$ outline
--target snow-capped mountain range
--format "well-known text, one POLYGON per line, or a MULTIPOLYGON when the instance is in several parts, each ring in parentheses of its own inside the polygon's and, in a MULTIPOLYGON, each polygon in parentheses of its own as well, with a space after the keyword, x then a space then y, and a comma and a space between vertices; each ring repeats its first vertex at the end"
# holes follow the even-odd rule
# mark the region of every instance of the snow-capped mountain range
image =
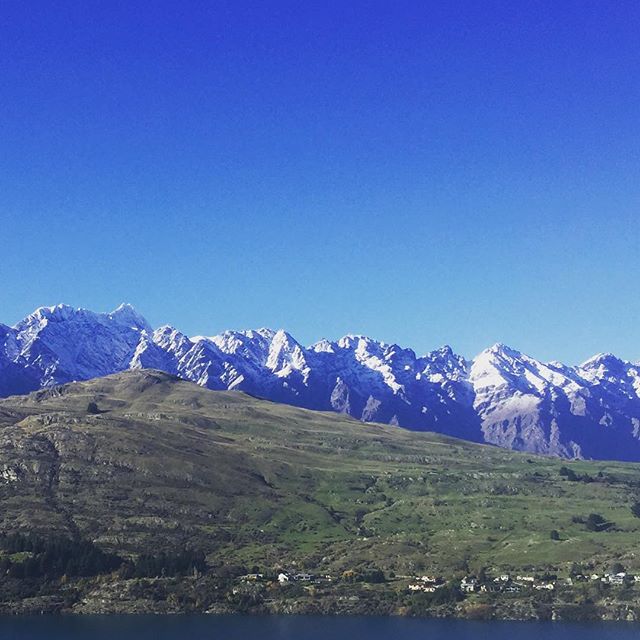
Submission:
POLYGON ((454 353, 448 345, 419 357, 410 349, 352 334, 335 341, 324 340, 305 348, 284 330, 229 331, 212 337, 188 337, 168 325, 155 329, 129 304, 105 314, 61 305, 40 308, 13 327, 0 324, 0 397, 67 382, 102 376, 129 369, 158 368, 214 390, 234 389, 279 402, 315 409, 346 413, 360 420, 388 423, 414 430, 428 430, 517 450, 573 458, 640 460, 640 364, 628 362, 609 354, 599 354, 576 368, 556 362, 542 363, 504 345, 495 344, 470 361, 454 353))

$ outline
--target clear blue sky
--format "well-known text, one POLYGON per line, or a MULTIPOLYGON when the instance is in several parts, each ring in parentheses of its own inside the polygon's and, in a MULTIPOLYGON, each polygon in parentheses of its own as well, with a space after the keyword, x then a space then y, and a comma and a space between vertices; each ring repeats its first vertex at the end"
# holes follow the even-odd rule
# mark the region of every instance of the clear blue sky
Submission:
POLYGON ((191 334, 213 334, 226 328, 285 327, 304 344, 354 331, 424 351, 448 343, 468 357, 499 340, 540 358, 579 362, 597 351, 612 351, 627 359, 640 359, 640 8, 638 1, 445 1, 175 2, 0 1, 0 320, 11 325, 36 307, 61 302, 103 311, 130 301, 155 325, 170 323, 191 334))

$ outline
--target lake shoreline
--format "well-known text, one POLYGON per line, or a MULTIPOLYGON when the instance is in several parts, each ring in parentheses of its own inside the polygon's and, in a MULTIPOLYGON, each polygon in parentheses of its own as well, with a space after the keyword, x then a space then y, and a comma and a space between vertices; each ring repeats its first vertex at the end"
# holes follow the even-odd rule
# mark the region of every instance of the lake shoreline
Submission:
POLYGON ((253 585, 249 587, 217 583, 205 578, 157 578, 124 580, 84 579, 42 587, 39 595, 0 601, 0 615, 16 616, 43 615, 85 616, 98 615, 247 615, 263 617, 284 616, 321 616, 329 618, 356 616, 437 620, 572 622, 588 623, 606 621, 635 623, 640 619, 640 600, 626 592, 608 592, 607 597, 597 601, 569 602, 568 597, 575 597, 572 592, 518 594, 510 597, 498 594, 475 594, 453 601, 435 604, 422 595, 409 595, 389 584, 371 585, 338 585, 321 589, 293 589, 253 585))

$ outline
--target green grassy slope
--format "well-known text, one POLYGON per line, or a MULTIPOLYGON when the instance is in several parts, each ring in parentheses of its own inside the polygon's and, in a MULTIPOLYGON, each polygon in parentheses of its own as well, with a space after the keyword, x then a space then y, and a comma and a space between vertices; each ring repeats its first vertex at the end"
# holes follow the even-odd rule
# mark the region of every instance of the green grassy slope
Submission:
POLYGON ((640 569, 636 551, 640 522, 629 510, 640 494, 640 466, 611 462, 568 462, 538 457, 387 426, 363 424, 341 415, 308 411, 255 399, 240 393, 209 391, 159 372, 130 372, 0 401, 0 531, 58 532, 95 541, 104 548, 124 555, 188 547, 205 551, 211 564, 233 563, 266 566, 296 564, 334 572, 369 563, 400 574, 430 571, 444 574, 487 567, 516 569, 525 567, 567 569, 571 562, 593 562, 599 569, 619 560, 629 569, 640 569), (613 524, 608 531, 591 532, 578 520, 597 512, 613 524), (563 466, 594 481, 570 481, 559 474, 563 466), (97 402, 100 414, 87 414, 88 402, 97 402), (551 529, 559 531, 560 540, 551 540, 551 529))

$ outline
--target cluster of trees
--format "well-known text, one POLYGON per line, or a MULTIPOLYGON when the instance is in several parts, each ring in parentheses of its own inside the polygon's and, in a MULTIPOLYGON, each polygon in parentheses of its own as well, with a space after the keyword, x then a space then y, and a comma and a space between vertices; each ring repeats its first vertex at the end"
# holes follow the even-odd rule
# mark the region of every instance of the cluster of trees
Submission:
POLYGON ((342 573, 342 579, 346 582, 351 582, 382 583, 386 582, 386 578, 384 572, 375 566, 362 569, 361 571, 348 570, 342 573))
POLYGON ((191 550, 184 550, 174 554, 161 553, 157 555, 141 555, 135 562, 127 563, 122 570, 124 577, 164 577, 183 576, 198 573, 204 573, 207 567, 204 553, 191 550))
POLYGON ((588 474, 578 474, 572 469, 566 466, 562 466, 559 471, 559 475, 570 481, 587 483, 598 482, 608 484, 612 484, 618 481, 616 477, 611 475, 607 475, 600 470, 595 477, 588 474))
POLYGON ((588 474, 578 474, 572 469, 568 467, 562 466, 559 471, 559 475, 566 478, 567 480, 577 482, 585 482, 587 483, 594 482, 594 478, 588 474))
POLYGON ((32 534, 17 534, 0 535, 0 574, 19 579, 37 578, 42 579, 54 579, 65 575, 69 577, 85 577, 109 573, 119 569, 124 578, 175 576, 180 576, 205 572, 207 567, 204 553, 190 550, 183 550, 173 554, 163 553, 156 555, 140 555, 136 561, 124 560, 119 556, 105 552, 90 541, 52 537, 48 538, 32 534))
POLYGON ((0 574, 6 574, 15 578, 53 578, 63 576, 92 576, 116 570, 124 561, 116 555, 107 553, 89 541, 78 541, 62 538, 46 538, 30 534, 11 534, 0 537, 0 547, 5 552, 0 560, 0 574))
POLYGON ((575 516, 571 519, 575 523, 584 524, 589 531, 600 532, 611 529, 614 525, 614 523, 605 519, 602 515, 596 513, 592 513, 586 518, 575 516))
POLYGON ((417 608, 416 612, 419 612, 419 605, 435 606, 459 602, 464 599, 464 594, 455 585, 449 584, 437 589, 431 593, 414 593, 409 597, 413 604, 417 608))
POLYGON ((604 531, 611 528, 613 525, 613 523, 608 521, 602 516, 599 514, 591 513, 587 518, 585 523, 586 527, 589 531, 604 531))

